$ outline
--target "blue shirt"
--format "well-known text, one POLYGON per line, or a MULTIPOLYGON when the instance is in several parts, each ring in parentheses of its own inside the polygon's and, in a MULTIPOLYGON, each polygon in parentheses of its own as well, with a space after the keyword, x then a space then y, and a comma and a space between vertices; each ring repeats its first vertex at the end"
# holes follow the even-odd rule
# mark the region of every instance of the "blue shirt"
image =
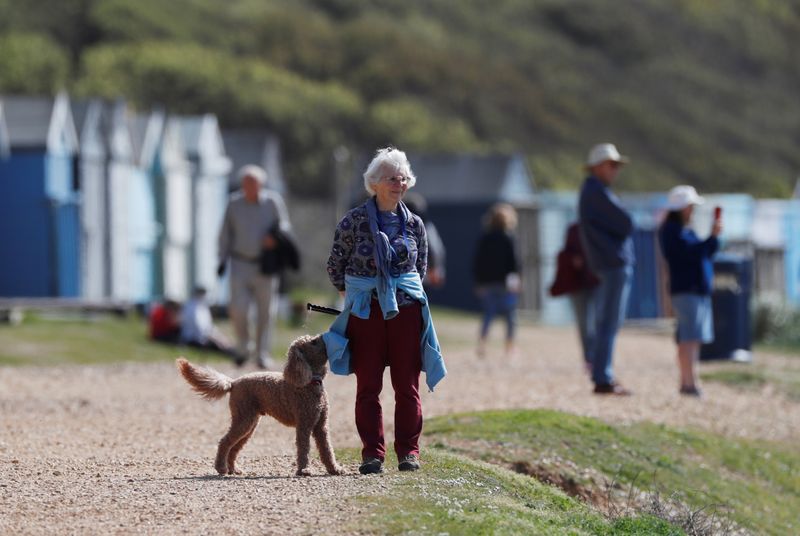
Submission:
POLYGON ((702 242, 691 229, 682 225, 678 222, 668 220, 661 227, 659 231, 659 239, 663 254, 668 264, 670 277, 670 294, 689 293, 708 296, 711 292, 713 277, 713 266, 711 258, 718 249, 719 245, 718 239, 714 235, 702 242))
POLYGON ((598 272, 633 265, 635 261, 632 237, 634 228, 631 216, 622 206, 619 200, 604 183, 591 175, 585 181, 581 190, 579 202, 579 219, 581 235, 586 257, 593 271, 598 272))

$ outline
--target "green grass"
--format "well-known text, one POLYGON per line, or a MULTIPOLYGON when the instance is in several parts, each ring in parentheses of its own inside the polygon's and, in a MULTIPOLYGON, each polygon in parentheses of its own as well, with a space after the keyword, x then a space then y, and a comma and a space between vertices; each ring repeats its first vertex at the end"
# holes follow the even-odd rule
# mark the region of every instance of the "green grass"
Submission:
POLYGON ((567 460, 577 467, 597 471, 618 482, 676 497, 693 508, 720 504, 730 510, 730 517, 741 525, 760 534, 788 534, 798 531, 797 513, 800 509, 800 454, 791 446, 773 443, 729 439, 703 432, 677 429, 646 423, 624 426, 612 426, 597 420, 548 410, 522 411, 493 411, 455 415, 433 419, 426 423, 426 438, 441 449, 506 466, 518 461, 549 463, 546 460, 567 460))
POLYGON ((800 367, 792 366, 777 368, 768 368, 763 366, 748 364, 731 364, 722 366, 713 370, 701 373, 700 376, 703 381, 722 383, 735 388, 753 390, 758 390, 767 385, 771 385, 779 392, 793 400, 800 401, 800 367))
MULTIPOLYGON (((218 361, 227 359, 223 356, 183 346, 177 346, 153 342, 148 339, 146 320, 137 316, 121 317, 105 315, 86 315, 75 314, 56 317, 27 315, 23 322, 17 326, 0 325, 0 365, 41 365, 109 363, 125 361, 148 362, 173 360, 178 355, 183 355, 190 359, 218 361)), ((320 314, 309 314, 297 325, 279 322, 272 350, 274 355, 279 358, 284 355, 289 344, 295 337, 308 333, 319 333, 326 330, 333 317, 320 314)), ((220 322, 218 327, 230 334, 230 326, 225 322, 220 322)))
MULTIPOLYGON (((388 475, 374 478, 384 478, 387 483, 382 493, 366 495, 353 499, 361 508, 362 515, 350 522, 353 532, 374 534, 426 534, 515 535, 520 534, 665 535, 680 535, 682 531, 659 519, 649 516, 623 517, 611 520, 553 487, 541 484, 536 480, 494 465, 437 449, 425 450, 423 470, 410 474, 395 473, 395 459, 387 459, 388 475)), ((356 462, 356 451, 345 451, 341 457, 345 462, 356 462)))

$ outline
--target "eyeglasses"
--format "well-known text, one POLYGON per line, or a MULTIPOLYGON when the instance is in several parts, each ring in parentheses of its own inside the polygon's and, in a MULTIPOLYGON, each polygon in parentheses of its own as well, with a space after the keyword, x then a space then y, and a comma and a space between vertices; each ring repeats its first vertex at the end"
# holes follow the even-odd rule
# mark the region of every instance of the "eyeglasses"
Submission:
POLYGON ((409 183, 409 178, 404 176, 397 176, 393 177, 386 177, 381 180, 388 183, 392 185, 405 185, 409 183))

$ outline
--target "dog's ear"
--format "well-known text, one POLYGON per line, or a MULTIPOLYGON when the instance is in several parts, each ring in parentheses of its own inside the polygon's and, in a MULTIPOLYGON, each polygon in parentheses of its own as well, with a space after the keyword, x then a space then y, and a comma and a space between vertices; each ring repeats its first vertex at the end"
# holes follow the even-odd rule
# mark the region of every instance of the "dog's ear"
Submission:
POLYGON ((304 340, 296 340, 290 347, 288 351, 288 356, 287 363, 284 369, 284 378, 290 383, 298 387, 302 387, 310 383, 312 376, 312 371, 303 354, 302 347, 308 342, 304 340))

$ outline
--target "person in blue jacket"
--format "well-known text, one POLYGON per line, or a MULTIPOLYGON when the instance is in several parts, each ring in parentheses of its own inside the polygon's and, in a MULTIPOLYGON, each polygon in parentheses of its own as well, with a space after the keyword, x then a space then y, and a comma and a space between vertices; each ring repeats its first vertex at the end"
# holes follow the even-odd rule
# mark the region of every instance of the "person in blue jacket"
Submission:
POLYGON ((628 395, 632 393, 615 380, 612 365, 615 338, 624 318, 633 275, 634 255, 632 236, 634 228, 633 220, 610 189, 621 169, 628 159, 620 154, 614 144, 605 143, 594 146, 590 151, 586 163, 589 174, 583 184, 579 199, 579 221, 581 237, 589 267, 599 280, 594 294, 595 322, 593 349, 590 353, 592 360, 592 378, 595 394, 606 395, 628 395))
POLYGON ((701 240, 689 226, 695 206, 703 204, 704 200, 692 186, 682 185, 674 188, 669 192, 667 206, 669 211, 659 231, 659 240, 663 254, 668 264, 671 300, 677 323, 676 336, 678 361, 680 373, 680 394, 701 396, 694 365, 699 357, 701 344, 712 342, 714 337, 711 295, 713 276, 712 258, 719 246, 718 236, 723 228, 718 217, 713 220, 711 235, 705 240, 701 240))
POLYGON ((420 468, 419 443, 423 422, 419 385, 420 372, 425 371, 427 384, 431 391, 446 373, 422 281, 426 274, 428 249, 426 230, 420 217, 410 212, 402 200, 405 192, 417 182, 405 153, 390 147, 379 150, 364 174, 364 187, 371 196, 365 203, 347 212, 337 226, 327 266, 330 281, 344 297, 344 308, 324 336, 331 370, 335 374, 356 374, 356 425, 362 444, 362 462, 358 470, 363 474, 382 473, 386 452, 380 395, 383 385, 384 368, 388 366, 395 395, 395 449, 401 471, 414 471, 420 468))

